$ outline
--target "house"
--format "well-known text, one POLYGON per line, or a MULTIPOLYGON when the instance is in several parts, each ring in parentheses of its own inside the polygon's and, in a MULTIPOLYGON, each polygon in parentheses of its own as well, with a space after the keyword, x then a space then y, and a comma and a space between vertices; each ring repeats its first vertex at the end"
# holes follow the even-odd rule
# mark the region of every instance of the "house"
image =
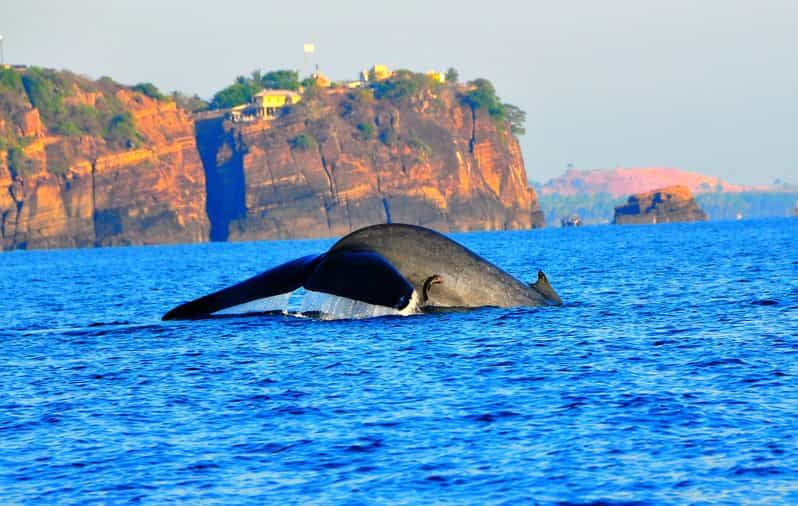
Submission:
POLYGON ((301 95, 296 92, 288 90, 279 90, 267 89, 254 94, 249 104, 243 104, 230 108, 228 116, 234 122, 240 122, 272 119, 276 117, 282 108, 298 103, 301 99, 301 95))
POLYGON ((393 72, 387 66, 380 64, 376 64, 370 68, 372 69, 366 70, 361 71, 361 79, 363 82, 374 81, 380 81, 389 78, 393 76, 393 72))
POLYGON ((288 90, 275 90, 267 89, 256 93, 252 98, 251 104, 256 110, 258 117, 271 118, 275 117, 283 107, 295 104, 301 100, 301 96, 296 92, 288 90))
POLYGON ((442 84, 446 82, 446 74, 443 72, 441 72, 433 70, 426 71, 426 75, 429 76, 435 81, 442 84))

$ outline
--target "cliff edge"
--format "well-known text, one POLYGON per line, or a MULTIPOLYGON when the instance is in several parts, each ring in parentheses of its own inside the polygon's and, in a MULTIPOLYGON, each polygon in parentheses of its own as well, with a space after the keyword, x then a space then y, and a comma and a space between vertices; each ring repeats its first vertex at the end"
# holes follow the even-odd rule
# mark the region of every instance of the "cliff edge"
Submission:
POLYGON ((155 99, 117 84, 105 77, 97 82, 68 72, 31 68, 27 69, 0 69, 0 203, 0 249, 46 248, 193 242, 206 240, 209 228, 205 208, 204 175, 195 142, 193 120, 173 102, 155 99))
POLYGON ((105 77, 95 81, 69 72, 35 68, 0 68, 0 249, 81 247, 188 242, 338 236, 372 223, 399 222, 418 224, 444 231, 523 229, 544 226, 535 191, 529 188, 512 118, 524 113, 499 102, 490 83, 482 79, 466 85, 436 83, 426 75, 398 70, 392 78, 359 88, 310 86, 298 101, 280 109, 270 117, 239 121, 222 110, 194 116, 150 85, 122 86, 105 77))
POLYGON ((284 115, 270 122, 233 123, 219 119, 197 122, 197 138, 208 181, 208 208, 214 240, 246 240, 333 236, 342 235, 368 224, 395 222, 417 224, 444 231, 524 229, 544 226, 534 189, 528 188, 519 145, 506 122, 491 117, 488 111, 462 104, 455 87, 441 88, 396 100, 375 97, 372 90, 321 89, 284 115))

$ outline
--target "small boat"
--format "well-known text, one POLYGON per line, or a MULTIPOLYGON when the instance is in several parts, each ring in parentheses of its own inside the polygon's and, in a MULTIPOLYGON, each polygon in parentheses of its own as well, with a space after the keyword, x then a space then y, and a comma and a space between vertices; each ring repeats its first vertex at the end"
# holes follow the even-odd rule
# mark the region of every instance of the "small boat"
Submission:
POLYGON ((578 227, 583 225, 582 221, 578 214, 574 214, 567 218, 561 218, 561 227, 578 227))

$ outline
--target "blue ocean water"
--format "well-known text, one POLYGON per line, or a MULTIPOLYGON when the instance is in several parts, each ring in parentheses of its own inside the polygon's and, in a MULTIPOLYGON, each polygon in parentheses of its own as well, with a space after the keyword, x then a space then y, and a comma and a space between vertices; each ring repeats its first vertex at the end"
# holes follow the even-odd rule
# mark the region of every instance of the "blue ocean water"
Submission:
POLYGON ((798 503, 798 220, 775 220, 455 234, 457 240, 521 278, 532 280, 541 267, 566 303, 563 307, 477 310, 404 317, 325 321, 287 316, 234 317, 188 322, 160 322, 160 315, 175 304, 240 280, 280 262, 326 249, 333 241, 319 240, 3 253, 0 257, 0 344, 0 503, 96 503, 409 504, 438 502, 486 504, 798 503))

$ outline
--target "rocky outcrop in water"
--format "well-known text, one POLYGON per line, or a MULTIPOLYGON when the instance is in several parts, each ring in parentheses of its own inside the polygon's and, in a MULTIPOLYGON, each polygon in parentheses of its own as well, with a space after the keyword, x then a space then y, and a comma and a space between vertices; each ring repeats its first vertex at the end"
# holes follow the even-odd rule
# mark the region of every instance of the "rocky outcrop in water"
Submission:
POLYGON ((683 186, 672 186, 630 196, 626 205, 615 207, 614 224, 649 224, 681 222, 707 221, 707 215, 698 205, 689 189, 683 186))

